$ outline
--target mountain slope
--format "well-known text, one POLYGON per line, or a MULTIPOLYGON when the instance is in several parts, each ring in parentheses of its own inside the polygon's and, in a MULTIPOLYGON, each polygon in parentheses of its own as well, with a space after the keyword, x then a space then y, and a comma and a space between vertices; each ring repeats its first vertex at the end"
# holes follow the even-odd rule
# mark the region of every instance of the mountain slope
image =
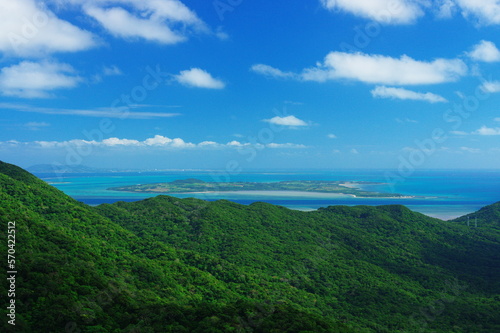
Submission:
MULTIPOLYGON (((256 317, 251 313, 259 313, 263 303, 249 297, 242 297, 212 275, 185 262, 198 261, 217 266, 219 260, 206 255, 174 249, 147 237, 141 238, 97 213, 91 208, 72 199, 28 173, 14 166, 0 162, 0 221, 2 226, 1 245, 6 250, 6 238, 7 222, 16 221, 16 268, 18 272, 16 280, 16 327, 2 320, 2 332, 155 332, 163 331, 182 332, 211 332, 241 331, 250 326, 249 319, 256 317)), ((283 319, 273 321, 271 317, 262 319, 260 324, 274 329, 278 327, 295 327, 305 330, 325 331, 338 326, 331 321, 301 310, 287 302, 273 308, 273 316, 279 316, 283 319), (287 323, 279 322, 285 318, 287 323)), ((6 295, 5 285, 2 285, 2 294, 6 295)), ((5 319, 6 310, 4 306, 3 315, 5 319)))
MULTIPOLYGON (((500 332, 500 287, 498 281, 500 262, 499 231, 487 225, 471 230, 462 223, 439 221, 411 211, 403 206, 357 207, 330 207, 311 212, 302 212, 262 203, 245 206, 226 201, 209 202, 161 196, 136 202, 89 207, 74 200, 20 168, 0 162, 0 221, 2 226, 0 243, 5 250, 7 222, 16 221, 17 253, 16 332, 348 332, 500 332)), ((15 331, 5 321, 1 331, 15 331)))
MULTIPOLYGON (((292 300, 305 308, 317 310, 323 315, 342 318, 348 322, 358 322, 374 331, 391 331, 399 329, 416 329, 407 319, 420 311, 421 305, 441 300, 444 292, 453 301, 446 305, 447 315, 430 321, 423 317, 425 324, 448 332, 457 318, 473 316, 467 327, 472 327, 484 319, 473 304, 484 301, 491 310, 498 309, 499 303, 494 297, 500 290, 497 278, 500 273, 500 243, 489 242, 490 230, 483 236, 471 237, 462 226, 427 217, 401 206, 363 207, 329 207, 313 212, 294 211, 264 203, 256 203, 245 206, 222 200, 208 203, 193 199, 180 199, 163 196, 132 203, 119 202, 112 205, 102 205, 96 208, 99 212, 137 234, 148 235, 179 249, 190 249, 222 258, 247 270, 285 282, 300 291, 307 292, 308 297, 292 300)), ((217 268, 206 268, 217 277, 217 268)), ((493 320, 492 327, 498 328, 498 322, 493 320)))
POLYGON ((487 228, 497 230, 495 231, 500 231, 500 202, 493 204, 482 208, 478 211, 458 218, 452 221, 465 225, 469 222, 469 228, 476 228, 476 225, 481 229, 487 228))

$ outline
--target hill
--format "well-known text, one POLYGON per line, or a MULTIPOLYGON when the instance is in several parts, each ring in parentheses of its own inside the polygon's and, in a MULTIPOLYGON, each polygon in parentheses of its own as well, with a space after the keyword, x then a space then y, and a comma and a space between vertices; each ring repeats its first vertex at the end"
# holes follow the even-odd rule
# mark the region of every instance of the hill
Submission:
POLYGON ((481 229, 490 228, 500 232, 500 202, 484 207, 478 211, 458 218, 453 221, 460 224, 467 225, 467 221, 470 227, 476 228, 476 226, 481 229))
MULTIPOLYGON (((300 332, 418 332, 429 330, 440 332, 496 332, 500 330, 500 319, 494 314, 500 312, 500 246, 498 230, 488 224, 472 230, 462 223, 441 221, 413 212, 402 206, 359 207, 330 207, 311 212, 301 212, 262 203, 245 206, 226 201, 209 202, 161 196, 136 202, 90 207, 78 202, 18 167, 0 161, 0 221, 2 225, 1 247, 7 249, 7 223, 16 221, 16 332, 300 332)), ((13 327, 4 321, 2 331, 13 332, 13 327)))

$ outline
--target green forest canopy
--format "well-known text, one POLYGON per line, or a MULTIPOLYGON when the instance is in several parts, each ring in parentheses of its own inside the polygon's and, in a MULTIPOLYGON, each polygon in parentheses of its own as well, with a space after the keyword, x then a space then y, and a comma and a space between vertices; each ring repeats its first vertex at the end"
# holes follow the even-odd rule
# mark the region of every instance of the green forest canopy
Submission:
POLYGON ((120 202, 92 207, 80 203, 16 166, 0 162, 0 220, 2 224, 1 248, 6 249, 6 230, 8 221, 16 221, 17 260, 16 321, 15 330, 4 318, 2 332, 17 332, 404 332, 500 332, 500 237, 500 204, 491 205, 467 217, 476 220, 478 227, 466 226, 466 216, 453 221, 441 221, 412 211, 403 206, 355 207, 333 206, 310 212, 296 211, 263 203, 256 203, 246 206, 223 200, 214 202, 161 196, 131 203, 120 202))

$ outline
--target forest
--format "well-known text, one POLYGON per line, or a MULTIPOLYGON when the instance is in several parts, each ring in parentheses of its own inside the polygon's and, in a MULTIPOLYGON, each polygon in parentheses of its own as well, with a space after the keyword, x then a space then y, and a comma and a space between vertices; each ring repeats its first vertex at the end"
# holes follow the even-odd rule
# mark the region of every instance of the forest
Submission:
POLYGON ((197 199, 181 199, 163 195, 136 202, 120 202, 91 207, 77 201, 17 166, 0 161, 0 243, 4 253, 8 253, 9 222, 15 222, 15 267, 16 271, 15 326, 8 323, 8 282, 2 283, 2 332, 266 332, 500 332, 500 202, 486 207, 475 213, 450 221, 443 221, 414 212, 403 206, 330 206, 306 213, 264 203, 243 205, 224 200, 209 202, 197 199))

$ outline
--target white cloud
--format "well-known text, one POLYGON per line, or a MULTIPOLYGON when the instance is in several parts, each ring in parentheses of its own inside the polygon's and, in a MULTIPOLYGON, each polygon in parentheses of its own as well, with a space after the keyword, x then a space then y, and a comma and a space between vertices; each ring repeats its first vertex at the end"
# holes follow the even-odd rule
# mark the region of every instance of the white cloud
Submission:
POLYGON ((404 24, 413 23, 418 18, 423 15, 423 12, 417 4, 413 2, 402 0, 372 0, 368 1, 362 0, 321 0, 322 5, 329 10, 336 11, 338 10, 350 13, 354 15, 373 20, 381 23, 392 24, 404 24))
POLYGON ((147 40, 164 44, 173 44, 184 41, 185 37, 172 31, 169 27, 162 24, 162 23, 136 17, 124 9, 119 7, 105 9, 93 6, 88 6, 85 10, 87 15, 91 16, 96 20, 115 37, 128 38, 143 38, 147 40))
POLYGON ((455 81, 467 73, 467 67, 463 61, 458 59, 436 59, 430 62, 421 61, 415 60, 405 55, 398 58, 394 58, 381 55, 372 55, 361 53, 347 53, 334 51, 328 54, 325 58, 324 63, 312 68, 305 69, 301 76, 303 80, 322 82, 329 80, 340 79, 346 79, 368 83, 379 84, 414 85, 427 84, 434 84, 455 81))
POLYGON ((196 145, 192 143, 188 143, 186 142, 182 139, 178 138, 174 138, 170 144, 172 147, 177 148, 192 148, 196 147, 196 145))
POLYGON ((451 18, 456 10, 457 6, 453 0, 439 0, 437 4, 437 14, 436 14, 438 18, 451 18))
POLYGON ((222 89, 225 87, 225 83, 220 80, 213 78, 209 73, 204 70, 197 68, 192 68, 188 70, 181 71, 179 75, 175 75, 176 80, 180 83, 187 86, 200 88, 217 89, 222 89))
POLYGON ((52 12, 45 7, 41 1, 27 0, 21 0, 11 1, 3 0, 0 6, 0 51, 8 55, 12 55, 25 57, 42 56, 56 52, 73 52, 85 50, 96 46, 96 37, 91 33, 77 27, 66 21, 60 19, 52 12))
POLYGON ((493 119, 495 120, 493 121, 500 122, 500 117, 498 117, 493 119))
POLYGON ((477 61, 490 62, 496 62, 500 61, 500 52, 495 45, 495 44, 489 41, 482 40, 474 46, 472 51, 468 53, 467 52, 468 56, 477 61))
POLYGON ((331 139, 335 139, 338 137, 334 134, 331 134, 331 133, 326 136, 331 139))
POLYGON ((463 131, 450 131, 449 133, 453 135, 461 136, 465 136, 469 134, 468 133, 463 131))
POLYGON ((198 146, 203 147, 219 147, 220 145, 219 143, 212 141, 204 141, 200 143, 199 142, 198 146))
POLYGON ((266 76, 276 78, 290 79, 291 78, 297 78, 299 77, 295 74, 290 72, 284 72, 268 65, 260 64, 256 64, 251 67, 251 70, 256 73, 266 76))
POLYGON ((500 81, 485 81, 480 87, 484 92, 491 93, 495 93, 500 92, 500 81))
POLYGON ((359 154, 359 151, 358 150, 353 148, 353 149, 350 150, 350 153, 353 154, 359 154))
POLYGON ((50 92, 59 89, 75 88, 81 80, 75 73, 74 69, 69 65, 61 63, 45 61, 37 62, 24 61, 16 65, 2 68, 0 72, 0 90, 3 95, 10 96, 15 96, 25 98, 45 98, 51 96, 50 92))
POLYGON ((481 151, 480 149, 467 147, 460 147, 460 150, 465 152, 472 153, 480 153, 481 151))
POLYGON ((160 135, 156 135, 152 138, 149 138, 144 141, 144 144, 148 146, 159 146, 166 145, 172 142, 172 139, 160 135))
POLYGON ((220 40, 225 41, 223 40, 228 40, 230 38, 229 34, 225 32, 222 26, 219 26, 215 31, 215 36, 220 40))
POLYGON ((417 122, 419 121, 415 120, 408 118, 395 118, 396 122, 401 123, 419 123, 417 122))
POLYGON ((223 144, 212 141, 204 141, 197 144, 185 141, 180 138, 170 138, 160 135, 155 135, 154 137, 148 138, 143 141, 132 139, 112 137, 98 141, 93 140, 91 141, 76 139, 65 141, 45 141, 23 142, 12 141, 0 142, 0 145, 9 146, 17 146, 22 145, 29 146, 33 146, 41 148, 60 148, 72 146, 88 146, 106 148, 135 147, 139 149, 156 149, 160 148, 173 149, 211 149, 215 148, 222 149, 238 149, 244 147, 252 147, 260 149, 268 148, 271 149, 303 149, 308 147, 304 145, 292 143, 274 143, 262 144, 242 143, 237 141, 233 141, 223 144))
POLYGON ((113 65, 112 66, 106 67, 103 68, 103 74, 107 76, 116 76, 123 75, 123 73, 117 66, 113 65))
POLYGON ((472 134, 480 135, 485 136, 493 136, 500 135, 500 128, 490 128, 486 126, 482 126, 481 128, 473 132, 472 134))
POLYGON ((237 147, 241 147, 244 145, 238 141, 234 140, 232 141, 227 143, 227 146, 237 147))
POLYGON ((86 14, 92 17, 114 36, 127 39, 134 38, 141 38, 146 40, 163 44, 175 44, 186 40, 190 30, 200 32, 208 32, 208 29, 203 21, 199 19, 195 13, 178 0, 125 0, 121 1, 113 0, 105 0, 103 1, 89 1, 83 4, 83 8, 86 14), (110 5, 128 5, 133 7, 134 11, 130 11, 122 7, 102 7, 107 4, 110 5))
POLYGON ((415 100, 424 101, 432 103, 443 102, 447 102, 447 100, 441 96, 431 93, 422 93, 416 92, 402 88, 389 87, 383 86, 378 86, 371 91, 372 97, 385 98, 399 99, 406 100, 415 100))
POLYGON ((298 144, 288 143, 282 144, 274 143, 270 143, 265 146, 268 148, 275 149, 282 148, 301 149, 306 148, 308 147, 302 144, 298 144))
POLYGON ((49 127, 50 125, 49 123, 45 122, 29 122, 25 124, 24 123, 24 127, 31 130, 38 130, 45 127, 49 127))
POLYGON ((463 16, 466 17, 473 17, 477 19, 479 23, 487 25, 500 24, 500 4, 498 0, 456 0, 457 4, 461 7, 463 16))
POLYGON ((124 139, 120 139, 115 137, 111 137, 113 138, 110 138, 102 140, 102 144, 106 146, 136 146, 140 145, 140 142, 136 140, 124 139))
POLYGON ((288 126, 292 127, 303 126, 308 126, 308 124, 304 121, 292 115, 284 117, 282 117, 276 116, 270 119, 266 119, 263 121, 268 122, 277 125, 288 126))
MULTIPOLYGON (((165 118, 179 116, 179 113, 142 112, 130 111, 134 109, 153 107, 148 105, 131 105, 127 108, 123 107, 123 108, 118 107, 114 108, 110 107, 106 107, 91 109, 68 109, 48 108, 29 106, 31 105, 8 103, 0 103, 0 109, 5 109, 23 112, 29 112, 45 114, 78 116, 108 118, 131 119, 142 119, 165 118)), ((171 106, 163 106, 163 108, 169 107, 171 106)))
POLYGON ((294 79, 305 81, 325 82, 331 80, 350 80, 374 84, 414 85, 435 84, 456 81, 461 77, 467 74, 468 67, 461 59, 436 59, 432 61, 418 61, 404 55, 399 58, 395 58, 381 55, 372 55, 359 52, 355 53, 348 53, 335 51, 329 53, 322 62, 313 67, 304 69, 300 74, 287 72, 262 64, 253 66, 252 71, 269 77, 294 79))

